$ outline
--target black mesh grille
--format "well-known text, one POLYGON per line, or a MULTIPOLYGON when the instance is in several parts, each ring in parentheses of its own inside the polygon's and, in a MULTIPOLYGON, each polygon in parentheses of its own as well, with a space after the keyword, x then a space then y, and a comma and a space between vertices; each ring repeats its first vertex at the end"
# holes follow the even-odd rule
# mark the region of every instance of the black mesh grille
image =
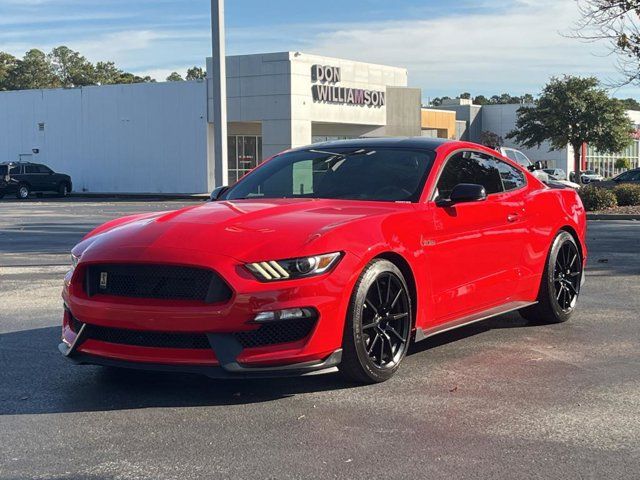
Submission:
POLYGON ((212 271, 198 268, 166 265, 124 265, 109 264, 105 265, 92 265, 87 268, 86 277, 86 291, 89 296, 100 294, 128 297, 176 300, 191 300, 212 303, 228 301, 231 297, 232 293, 230 289, 220 277, 212 271))
POLYGON ((176 333, 141 331, 111 328, 87 324, 85 327, 84 339, 87 340, 91 339, 110 343, 144 347, 183 349, 212 349, 205 334, 176 333))
POLYGON ((291 342, 301 340, 307 337, 311 332, 315 324, 315 318, 303 319, 270 323, 262 325, 259 329, 251 331, 235 333, 235 337, 244 348, 250 348, 291 342))

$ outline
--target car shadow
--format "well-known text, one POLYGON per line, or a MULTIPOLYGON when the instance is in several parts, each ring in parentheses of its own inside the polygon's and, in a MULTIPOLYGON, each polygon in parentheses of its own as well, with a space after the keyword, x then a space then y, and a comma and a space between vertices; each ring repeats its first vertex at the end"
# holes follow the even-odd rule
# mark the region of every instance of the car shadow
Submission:
MULTIPOLYGON (((300 394, 354 388, 377 388, 373 386, 361 386, 345 381, 337 371, 292 378, 214 380, 201 375, 142 371, 73 364, 61 356, 57 349, 60 333, 58 326, 0 334, 0 415, 35 414, 82 412, 162 407, 221 406, 270 402, 300 394)), ((532 325, 512 314, 499 317, 438 335, 414 345, 409 354, 414 355, 494 329, 526 327, 532 325)))

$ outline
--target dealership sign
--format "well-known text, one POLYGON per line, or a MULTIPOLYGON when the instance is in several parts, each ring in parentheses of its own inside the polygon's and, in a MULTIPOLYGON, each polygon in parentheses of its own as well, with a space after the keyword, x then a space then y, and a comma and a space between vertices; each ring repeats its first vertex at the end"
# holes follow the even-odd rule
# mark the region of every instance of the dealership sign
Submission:
POLYGON ((386 103, 386 96, 385 92, 380 91, 343 87, 335 85, 341 82, 342 77, 340 68, 331 66, 315 65, 312 68, 312 81, 316 83, 312 87, 312 93, 314 101, 320 103, 327 103, 353 105, 367 106, 372 107, 383 107, 386 103))

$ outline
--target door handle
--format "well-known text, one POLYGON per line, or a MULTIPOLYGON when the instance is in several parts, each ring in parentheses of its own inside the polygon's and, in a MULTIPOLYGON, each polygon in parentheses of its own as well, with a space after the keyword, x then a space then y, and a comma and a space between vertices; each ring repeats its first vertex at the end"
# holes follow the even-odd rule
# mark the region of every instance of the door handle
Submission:
POLYGON ((519 217, 520 216, 516 213, 512 213, 514 214, 510 214, 507 216, 507 220, 509 223, 513 223, 517 221, 519 217))

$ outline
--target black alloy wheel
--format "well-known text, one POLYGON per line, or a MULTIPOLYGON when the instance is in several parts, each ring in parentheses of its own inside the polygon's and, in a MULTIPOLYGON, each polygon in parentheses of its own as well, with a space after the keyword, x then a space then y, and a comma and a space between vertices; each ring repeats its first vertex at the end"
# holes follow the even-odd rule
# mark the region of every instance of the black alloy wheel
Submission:
POLYGON ((574 242, 564 242, 559 249, 554 268, 553 281, 556 300, 563 311, 567 312, 571 311, 575 307, 579 293, 582 271, 579 252, 574 242))
POLYGON ((339 369, 350 379, 362 383, 373 383, 385 381, 394 374, 407 352, 411 337, 412 321, 411 298, 402 272, 392 263, 383 259, 374 259, 364 270, 357 283, 351 300, 343 342, 343 359, 339 369))
POLYGON ((568 231, 560 231, 556 236, 550 249, 542 278, 536 305, 520 310, 521 315, 527 320, 537 323, 561 323, 567 321, 575 310, 580 292, 583 274, 583 259, 579 248, 573 236, 568 231))

